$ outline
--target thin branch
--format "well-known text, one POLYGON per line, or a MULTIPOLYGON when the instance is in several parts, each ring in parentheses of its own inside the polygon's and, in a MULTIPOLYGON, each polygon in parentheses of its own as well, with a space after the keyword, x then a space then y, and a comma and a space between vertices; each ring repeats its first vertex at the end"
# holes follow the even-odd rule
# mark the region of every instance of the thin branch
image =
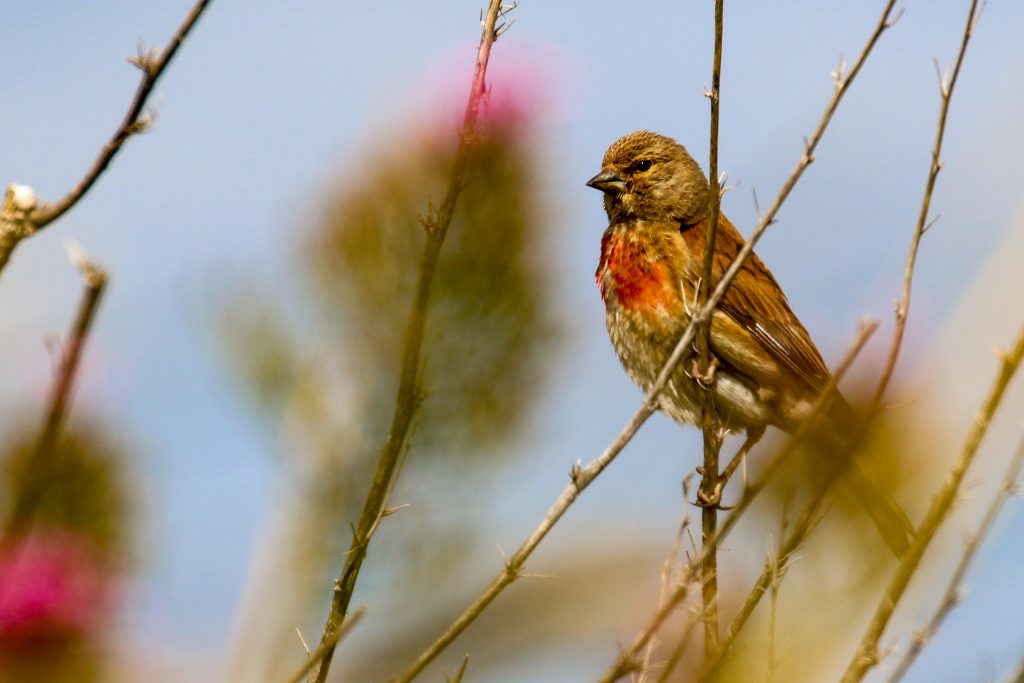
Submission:
POLYGON ((939 83, 941 103, 928 176, 915 229, 911 241, 905 267, 901 300, 895 311, 895 325, 892 343, 883 372, 872 401, 872 411, 877 410, 891 381, 903 341, 910 304, 912 280, 919 246, 923 236, 931 224, 928 219, 932 197, 938 175, 942 167, 941 152, 952 94, 958 79, 966 50, 980 14, 979 0, 971 0, 971 4, 957 57, 951 75, 948 80, 940 74, 939 83))
POLYGON ((682 633, 675 647, 666 661, 659 677, 656 683, 668 683, 671 675, 677 665, 688 647, 690 639, 695 629, 696 624, 702 620, 698 618, 694 618, 687 620, 682 633))
POLYGON ((320 645, 317 650, 309 655, 307 661, 287 679, 287 683, 300 683, 312 667, 320 661, 329 649, 335 647, 339 641, 353 629, 366 613, 366 607, 361 607, 350 615, 340 627, 332 634, 331 638, 320 645))
POLYGON ((1006 683, 1024 683, 1024 659, 1023 657, 1009 673, 1006 679, 1006 683))
POLYGON ((1005 390, 1024 357, 1024 325, 1022 327, 1010 353, 1001 353, 1000 370, 953 467, 939 490, 883 596, 842 679, 842 683, 857 683, 879 660, 878 643, 905 590, 920 564, 922 557, 942 524, 949 515, 963 479, 975 456, 992 418, 1003 397, 1005 390))
MULTIPOLYGON (((819 514, 826 495, 844 468, 846 457, 839 457, 838 453, 833 461, 833 465, 815 488, 815 493, 807 503, 790 531, 786 536, 778 552, 778 562, 781 567, 788 567, 810 533, 816 526, 820 518, 819 514)), ((701 673, 697 681, 706 681, 713 680, 719 669, 728 659, 734 644, 761 599, 773 586, 773 567, 767 565, 734 617, 726 631, 716 658, 701 673)))
MULTIPOLYGON (((723 18, 724 0, 715 0, 715 31, 712 82, 708 96, 710 100, 710 142, 709 147, 710 217, 703 259, 702 277, 697 294, 698 306, 705 306, 710 292, 714 286, 713 277, 714 247, 720 212, 721 197, 718 166, 718 148, 720 109, 720 90, 723 32, 723 18)), ((700 395, 701 425, 703 436, 703 473, 701 488, 705 500, 711 500, 719 490, 719 456, 723 442, 720 421, 715 410, 713 396, 710 391, 701 391, 700 395)), ((719 638, 717 552, 708 553, 701 568, 705 659, 711 659, 717 649, 719 638)), ((707 376, 712 366, 710 347, 711 316, 699 324, 696 333, 696 343, 700 374, 707 376)), ((702 544, 716 535, 718 505, 703 506, 701 516, 702 544)))
POLYGON ((463 658, 462 662, 454 678, 446 676, 446 683, 461 683, 464 677, 467 667, 469 659, 469 655, 467 653, 463 658))
POLYGON ((774 549, 770 547, 766 560, 766 570, 770 572, 770 592, 771 590, 769 617, 768 652, 767 683, 773 683, 778 662, 777 641, 777 609, 779 588, 783 574, 783 567, 781 557, 775 555, 774 549))
MULTIPOLYGON (((82 298, 65 343, 43 424, 33 452, 34 467, 40 472, 49 472, 54 449, 60 438, 68 414, 81 357, 108 280, 108 275, 103 269, 86 257, 79 247, 68 245, 69 257, 73 264, 81 273, 83 284, 82 298)), ((45 482, 32 486, 16 499, 10 513, 4 537, 11 535, 29 522, 33 510, 45 487, 45 482)))
MULTIPOLYGON (((682 504, 683 508, 680 523, 670 552, 664 563, 659 594, 659 608, 665 603, 678 559, 684 537, 690 526, 689 503, 690 485, 694 475, 690 473, 682 480, 682 504)), ((646 679, 646 673, 650 668, 650 663, 656 643, 652 639, 645 651, 641 672, 636 683, 643 683, 646 679)), ((685 644, 676 647, 685 651, 685 644)), ((688 640, 688 633, 680 640, 688 640)), ((664 677, 659 677, 657 682, 661 683, 664 677)))
POLYGON ((896 683, 903 678, 925 646, 932 640, 948 615, 961 601, 964 593, 962 586, 964 578, 972 563, 980 547, 989 533, 1007 501, 1019 491, 1021 470, 1024 465, 1024 438, 1020 444, 1006 471, 1001 488, 989 505, 979 526, 966 542, 959 563, 950 579, 941 602, 924 628, 915 634, 907 651, 888 680, 892 683, 896 683))
POLYGON ((94 185, 129 138, 147 129, 151 122, 151 117, 145 113, 146 103, 155 86, 190 32, 212 0, 199 0, 191 9, 164 49, 157 56, 153 51, 142 53, 128 61, 140 69, 143 75, 134 97, 123 120, 81 180, 59 201, 31 207, 22 217, 21 223, 15 224, 0 221, 0 272, 4 269, 13 250, 21 240, 37 232, 56 220, 73 207, 94 185))
POLYGON ((788 460, 809 433, 817 427, 817 419, 832 399, 837 385, 878 326, 876 320, 861 323, 855 342, 829 382, 817 398, 809 416, 768 464, 760 476, 749 485, 715 536, 706 543, 685 568, 678 586, 663 606, 658 609, 645 627, 600 679, 601 683, 612 683, 636 668, 636 658, 667 618, 688 595, 690 583, 696 575, 707 553, 712 552, 729 534, 762 490, 788 460))
POLYGON ((836 88, 810 140, 806 141, 804 154, 767 212, 759 218, 758 225, 720 280, 705 305, 693 313, 690 322, 640 406, 617 436, 602 454, 585 466, 574 465, 571 471, 571 481, 536 528, 510 559, 505 567, 484 591, 467 607, 435 642, 429 646, 407 670, 395 680, 404 682, 411 680, 467 628, 505 588, 515 581, 520 570, 535 549, 581 493, 615 458, 657 408, 657 400, 675 369, 693 341, 696 326, 709 318, 744 264, 753 252, 753 248, 770 225, 812 159, 811 154, 821 139, 839 103, 883 32, 895 23, 889 20, 895 0, 889 0, 875 29, 850 73, 837 79, 836 88))
MULTIPOLYGON (((658 605, 661 606, 667 598, 670 584, 672 580, 684 537, 690 527, 689 505, 689 497, 690 485, 694 475, 690 473, 683 480, 681 485, 682 493, 682 502, 683 508, 680 523, 672 547, 663 565, 658 605)), ((651 667, 651 659, 656 643, 652 640, 645 651, 642 666, 636 683, 645 683, 646 675, 651 667)))
MULTIPOLYGON (((386 508, 387 498, 401 469, 401 461, 410 426, 422 398, 418 380, 423 336, 430 294, 438 260, 460 193, 467 183, 468 158, 475 140, 478 116, 486 94, 485 76, 492 46, 496 39, 496 26, 503 9, 501 0, 491 0, 483 26, 472 85, 467 103, 457 152, 445 195, 440 207, 422 219, 427 235, 420 267, 415 296, 405 336, 401 374, 393 420, 342 571, 335 585, 330 612, 324 628, 322 642, 327 642, 343 620, 354 591, 360 569, 365 558, 371 535, 386 508)), ((310 683, 325 683, 335 648, 329 646, 319 665, 310 672, 310 683)))

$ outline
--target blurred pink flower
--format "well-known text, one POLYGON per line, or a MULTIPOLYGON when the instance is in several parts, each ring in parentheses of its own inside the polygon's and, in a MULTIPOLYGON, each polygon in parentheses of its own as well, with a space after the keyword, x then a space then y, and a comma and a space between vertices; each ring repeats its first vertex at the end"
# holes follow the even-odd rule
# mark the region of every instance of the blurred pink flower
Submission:
POLYGON ((33 531, 23 536, 10 539, 0 539, 0 654, 17 652, 41 646, 55 645, 88 634, 101 625, 108 615, 113 601, 113 576, 95 545, 89 539, 64 530, 51 529, 33 531))
MULTIPOLYGON (((481 124, 492 132, 506 135, 517 132, 525 126, 535 123, 548 123, 564 117, 566 108, 576 99, 567 84, 574 82, 566 75, 572 70, 567 56, 556 48, 545 44, 523 45, 514 43, 503 47, 500 59, 492 59, 489 65, 486 82, 487 94, 482 111, 481 124)), ((469 49, 468 44, 448 51, 427 68, 414 99, 423 103, 414 109, 429 134, 445 136, 457 133, 463 120, 472 70, 467 69, 465 56, 469 49)))

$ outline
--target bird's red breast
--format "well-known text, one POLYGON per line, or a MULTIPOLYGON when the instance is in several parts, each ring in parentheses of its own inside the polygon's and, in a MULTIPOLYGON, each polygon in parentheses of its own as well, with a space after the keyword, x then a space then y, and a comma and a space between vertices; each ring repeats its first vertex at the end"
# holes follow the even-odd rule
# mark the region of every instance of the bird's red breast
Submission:
POLYGON ((627 234, 608 231, 602 239, 601 254, 595 277, 606 306, 618 306, 630 313, 650 316, 672 312, 681 307, 680 285, 664 260, 651 258, 644 244, 627 234))

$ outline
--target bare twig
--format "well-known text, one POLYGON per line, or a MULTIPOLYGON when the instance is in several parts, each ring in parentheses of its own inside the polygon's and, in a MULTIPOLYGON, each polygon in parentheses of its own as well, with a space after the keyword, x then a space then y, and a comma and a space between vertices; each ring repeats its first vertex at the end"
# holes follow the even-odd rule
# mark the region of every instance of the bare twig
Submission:
POLYGON ((767 683, 773 683, 778 660, 777 645, 777 612, 778 594, 783 571, 780 557, 775 554, 774 548, 770 546, 766 559, 766 569, 770 576, 770 589, 771 593, 769 617, 768 652, 767 683))
POLYGON ((677 665, 688 647, 690 639, 695 629, 695 626, 702 620, 698 618, 688 619, 679 638, 675 647, 664 664, 656 683, 668 683, 671 675, 677 665))
POLYGON ((1024 659, 1023 657, 1009 673, 1006 679, 1005 678, 1006 683, 1024 683, 1024 659))
POLYGON ((469 659, 469 655, 467 653, 463 658, 462 662, 454 677, 445 676, 446 680, 446 683, 461 683, 464 677, 467 667, 469 659))
MULTIPOLYGON (((365 614, 367 608, 361 607, 350 615, 338 629, 334 632, 329 640, 322 643, 315 652, 309 654, 307 661, 287 679, 287 683, 300 683, 312 667, 318 663, 330 648, 336 647, 337 643, 355 627, 365 614)), ((303 638, 303 646, 305 642, 303 638)))
POLYGON ((583 490, 613 461, 657 407, 657 400, 678 364, 693 342, 696 326, 709 318, 764 233, 769 227, 812 159, 811 154, 821 139, 839 103, 883 32, 893 25, 889 18, 896 0, 889 0, 875 29, 850 73, 839 77, 833 94, 811 138, 805 142, 804 154, 766 213, 759 218, 758 225, 712 292, 705 306, 694 312, 690 322, 640 406, 617 436, 602 454, 585 466, 574 465, 571 471, 571 481, 536 528, 513 555, 503 569, 491 583, 418 658, 396 681, 410 681, 473 622, 504 589, 514 582, 526 561, 583 490))
MULTIPOLYGON (((669 588, 673 578, 684 538, 690 526, 689 504, 690 488, 694 474, 690 473, 683 480, 681 485, 682 499, 682 511, 680 523, 671 549, 663 565, 659 595, 659 607, 663 605, 668 595, 669 588)), ((641 671, 637 679, 637 683, 644 683, 646 679, 646 674, 650 668, 651 660, 656 643, 652 639, 645 651, 641 671)))
POLYGON ((637 657, 667 618, 688 595, 689 585, 703 561, 705 554, 715 551, 716 546, 725 539, 762 490, 787 461, 804 439, 816 426, 818 417, 833 398, 837 382, 841 380, 878 325, 876 321, 862 322, 855 342, 829 382, 816 400, 808 419, 801 425, 769 463, 759 477, 749 485, 715 536, 707 542, 684 569, 682 578, 670 597, 656 612, 642 631, 635 638, 600 679, 601 683, 612 683, 636 668, 637 657))
POLYGON ((57 202, 35 205, 23 215, 18 223, 0 222, 0 272, 5 267, 13 250, 21 240, 37 232, 56 220, 74 206, 91 188, 106 169, 127 140, 134 135, 144 131, 151 124, 151 118, 145 111, 146 103, 155 86, 191 30, 212 0, 198 0, 168 43, 158 55, 153 51, 142 53, 128 60, 144 73, 124 119, 83 177, 68 194, 57 202))
MULTIPOLYGON (((324 628, 322 642, 327 642, 341 623, 353 594, 358 576, 372 534, 386 507, 388 495, 401 469, 401 459, 410 427, 422 396, 418 381, 423 334, 430 294, 439 256, 460 194, 467 181, 467 164, 476 134, 478 116, 486 94, 485 76, 492 46, 496 39, 496 27, 503 10, 501 0, 491 0, 485 19, 476 61, 474 77, 465 112, 459 145, 444 199, 439 207, 422 220, 427 236, 420 267, 415 296, 405 336, 401 374, 393 420, 341 574, 335 584, 330 613, 324 628)), ((330 646, 319 664, 310 673, 310 683, 324 683, 332 660, 334 648, 330 646)))
POLYGON ((878 606, 842 679, 843 683, 854 683, 863 679, 864 675, 879 661, 878 643, 905 590, 916 571, 925 552, 942 524, 949 514, 966 472, 972 463, 993 416, 1003 397, 1005 390, 1024 357, 1024 325, 1022 327, 1010 353, 1002 353, 999 372, 952 469, 936 495, 909 548, 903 557, 878 606))
POLYGON ((948 615, 960 602, 963 596, 963 580, 981 546, 1002 510, 1006 502, 1018 492, 1020 484, 1019 478, 1024 462, 1024 440, 1022 440, 1007 469, 1001 487, 987 509, 979 526, 966 542, 959 562, 949 581, 941 602, 924 627, 914 635, 908 649, 889 678, 889 683, 896 683, 903 678, 925 646, 932 640, 948 615))
MULTIPOLYGON (((816 488, 814 494, 804 508, 778 550, 777 564, 784 569, 788 567, 809 533, 814 529, 820 518, 819 513, 825 497, 838 476, 843 471, 846 459, 842 454, 835 454, 833 466, 816 488)), ((778 584, 781 579, 775 572, 775 567, 767 565, 734 617, 727 629, 716 657, 702 672, 698 680, 703 681, 712 680, 720 668, 727 660, 735 642, 763 595, 778 584)))
MULTIPOLYGON (((709 146, 710 216, 704 254, 702 277, 697 294, 698 306, 706 306, 709 294, 714 287, 713 270, 715 240, 720 212, 721 197, 718 167, 718 152, 721 62, 722 58, 724 0, 715 0, 715 31, 712 82, 708 95, 710 102, 710 142, 709 146)), ((713 397, 710 391, 700 391, 701 425, 703 436, 703 462, 701 491, 705 500, 711 500, 718 492, 720 475, 719 470, 719 457, 723 441, 720 422, 715 410, 713 397)), ((710 659, 717 649, 719 637, 717 552, 707 553, 701 569, 705 659, 710 659)), ((711 316, 699 323, 696 333, 696 343, 700 374, 707 376, 711 367, 710 338, 711 316)), ((713 504, 702 507, 701 515, 702 544, 716 535, 718 506, 713 504)))
POLYGON ((971 0, 971 4, 957 57, 948 80, 940 74, 939 83, 941 103, 928 176, 915 229, 911 241, 905 267, 901 300, 895 310, 895 325, 892 342, 884 369, 872 401, 872 412, 880 406, 893 375, 902 344, 910 304, 913 273, 921 239, 932 223, 927 220, 933 193, 938 175, 942 167, 941 152, 952 94, 958 79, 968 43, 972 35, 981 11, 977 0, 971 0))
MULTIPOLYGON (((43 424, 33 452, 34 468, 41 473, 50 471, 55 446, 60 438, 67 416, 82 354, 108 280, 107 273, 95 263, 87 258, 78 246, 68 245, 69 258, 82 275, 83 289, 81 301, 64 346, 43 424)), ((7 537, 30 522, 31 514, 46 485, 44 481, 31 486, 14 500, 3 537, 7 537)))

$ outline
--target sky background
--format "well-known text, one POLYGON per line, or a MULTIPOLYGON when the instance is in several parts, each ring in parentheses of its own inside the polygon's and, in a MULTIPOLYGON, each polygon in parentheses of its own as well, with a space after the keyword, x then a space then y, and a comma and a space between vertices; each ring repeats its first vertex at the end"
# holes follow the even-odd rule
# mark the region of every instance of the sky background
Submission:
MULTIPOLYGON (((329 180, 368 161, 376 137, 427 110, 462 108, 479 35, 478 3, 354 3, 215 0, 157 88, 155 129, 130 143, 84 201, 56 224, 20 246, 0 279, 0 404, 6 421, 35 420, 51 376, 45 337, 64 332, 79 297, 78 275, 68 264, 60 241, 73 237, 113 276, 90 346, 78 401, 125 426, 144 493, 140 520, 145 559, 127 611, 125 630, 138 650, 192 658, 198 671, 214 671, 227 641, 254 543, 267 521, 276 477, 274 428, 261 424, 225 363, 214 325, 218 298, 238 277, 272 283, 294 269, 298 243, 329 180)), ((492 54, 492 87, 525 87, 539 103, 545 192, 556 208, 550 239, 559 268, 554 292, 568 331, 552 384, 507 468, 492 481, 494 506, 483 512, 494 539, 480 553, 479 585, 499 567, 494 544, 514 549, 562 489, 570 463, 596 457, 640 403, 608 343, 593 273, 605 219, 598 194, 585 186, 610 141, 643 127, 676 137, 706 166, 708 109, 702 85, 710 79, 712 2, 523 2, 492 54)), ((882 329, 867 355, 882 356, 927 169, 939 102, 933 56, 945 67, 954 59, 968 3, 907 1, 905 15, 880 43, 843 104, 807 173, 758 249, 831 364, 841 355, 863 314, 882 319, 882 329)), ((29 184, 44 198, 55 199, 75 183, 123 116, 138 79, 126 61, 138 44, 162 46, 190 6, 188 2, 7 2, 0 5, 0 62, 5 68, 0 120, 0 181, 29 184)), ((990 1, 968 53, 952 109, 933 214, 942 216, 923 243, 900 381, 921 376, 940 354, 933 341, 958 337, 965 295, 991 258, 1024 231, 1019 187, 1024 170, 1024 4, 990 1)), ((757 222, 752 189, 765 207, 796 163, 828 97, 840 52, 852 61, 873 27, 882 2, 736 2, 727 3, 719 162, 737 188, 725 196, 723 209, 744 234, 757 222)), ((666 548, 679 516, 678 479, 697 464, 700 436, 657 415, 572 510, 548 543, 639 533, 666 548)), ((1024 645, 1024 592, 1019 590, 1024 513, 1011 503, 970 581, 975 591, 907 680, 994 680, 1018 660, 1024 645)), ((574 680, 609 661, 573 654, 523 663, 519 680, 574 680)), ((1012 325, 998 337, 975 339, 962 353, 985 358, 994 343, 1008 343, 1012 325)), ((1019 278, 992 283, 1008 301, 1024 286, 1019 278)), ((1023 305, 1001 311, 1019 321, 1023 305)))

